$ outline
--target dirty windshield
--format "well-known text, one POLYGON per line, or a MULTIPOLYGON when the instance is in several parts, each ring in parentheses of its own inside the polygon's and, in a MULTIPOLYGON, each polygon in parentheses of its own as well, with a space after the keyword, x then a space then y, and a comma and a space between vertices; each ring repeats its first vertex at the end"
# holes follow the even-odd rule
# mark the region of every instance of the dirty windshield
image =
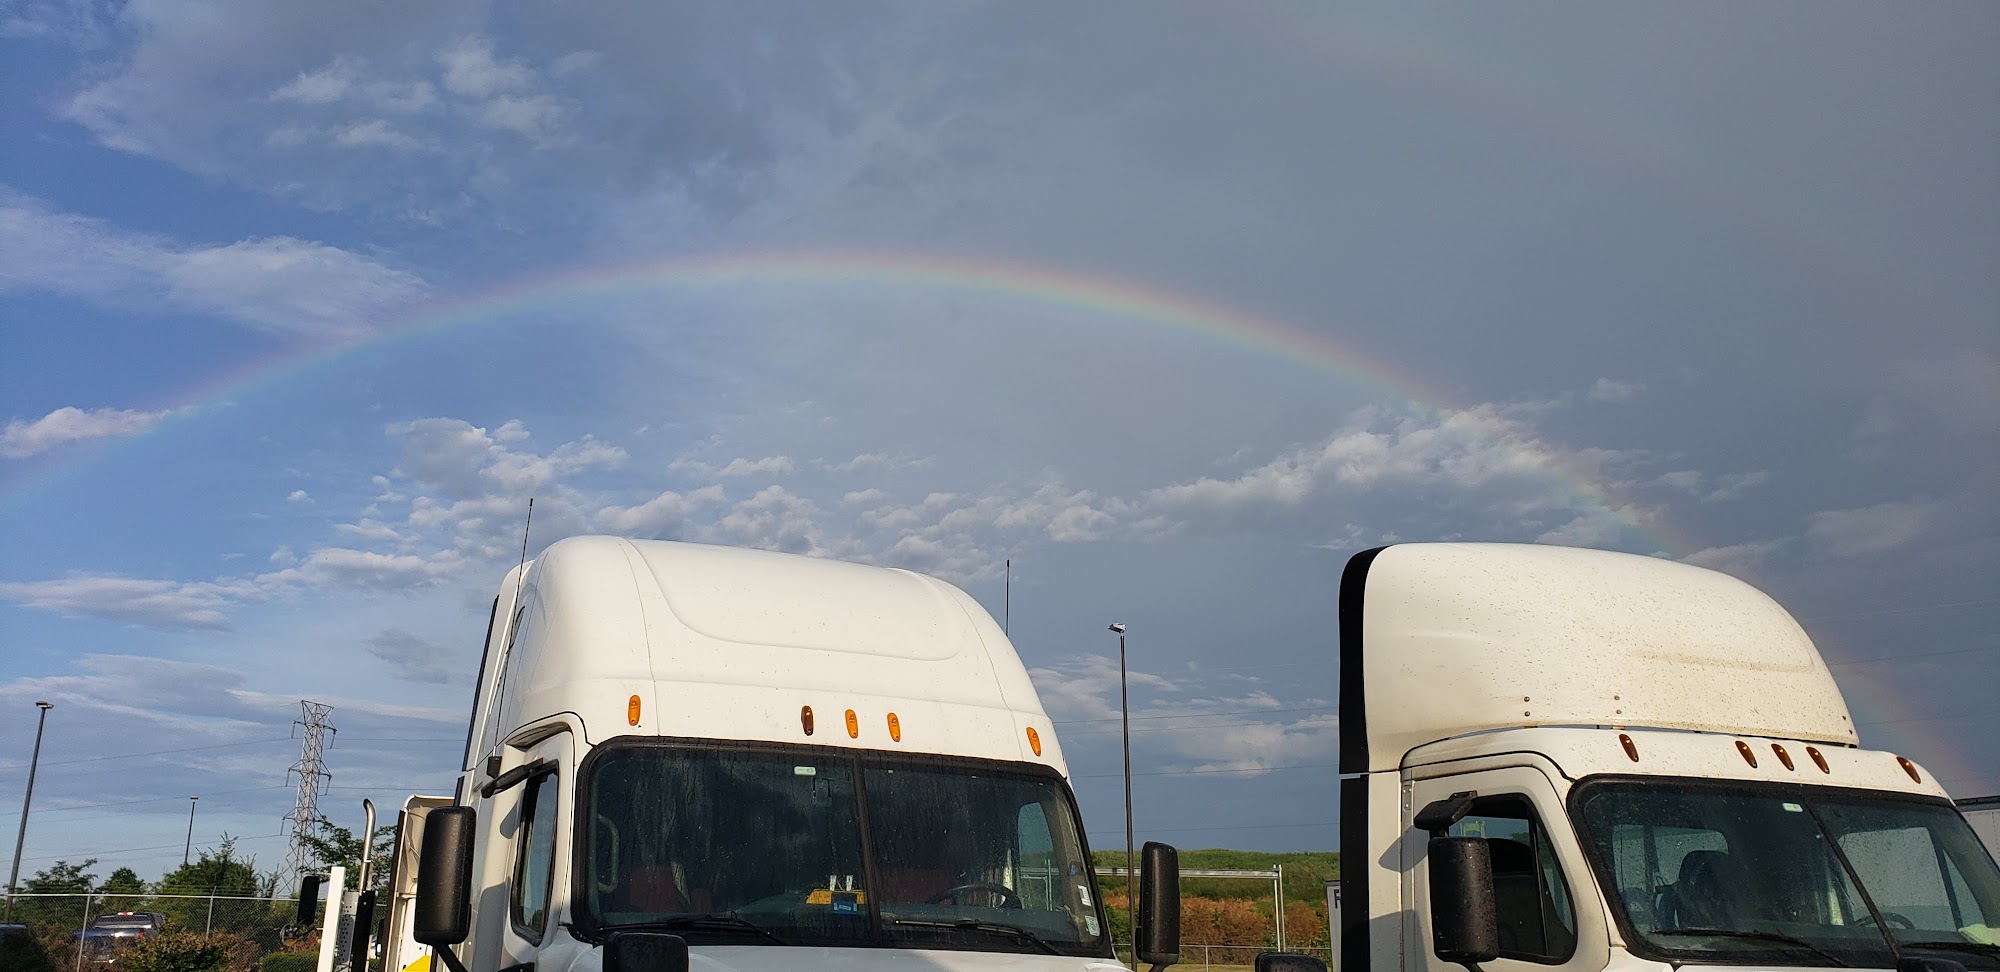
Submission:
POLYGON ((1675 962, 1750 962, 1767 965, 1894 967, 1896 955, 1947 958, 1973 969, 2000 969, 2000 872, 1963 819, 1946 803, 1809 787, 1673 784, 1657 780, 1647 783, 1598 782, 1586 785, 1572 803, 1578 823, 1636 953, 1675 962))
POLYGON ((580 848, 579 927, 589 934, 624 924, 661 926, 699 942, 742 944, 889 944, 917 947, 1102 955, 1107 948, 1070 797, 1057 776, 973 761, 930 759, 918 762, 816 748, 631 745, 605 751, 587 772, 580 848))

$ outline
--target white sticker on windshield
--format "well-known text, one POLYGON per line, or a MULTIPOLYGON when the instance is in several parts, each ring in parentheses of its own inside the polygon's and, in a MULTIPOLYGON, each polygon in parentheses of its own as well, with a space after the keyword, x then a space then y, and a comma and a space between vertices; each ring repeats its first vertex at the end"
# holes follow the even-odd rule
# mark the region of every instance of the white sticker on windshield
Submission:
POLYGON ((1086 885, 1075 885, 1076 889, 1081 905, 1089 906, 1093 904, 1091 893, 1086 885))
POLYGON ((795 765, 794 770, 795 775, 800 776, 815 776, 817 771, 815 766, 795 765))
POLYGON ((1094 916, 1085 916, 1085 924, 1088 934, 1095 935, 1099 932, 1099 924, 1098 919, 1094 916))
POLYGON ((1787 802, 1782 804, 1783 809, 1789 812, 1803 812, 1803 808, 1801 804, 1787 802))

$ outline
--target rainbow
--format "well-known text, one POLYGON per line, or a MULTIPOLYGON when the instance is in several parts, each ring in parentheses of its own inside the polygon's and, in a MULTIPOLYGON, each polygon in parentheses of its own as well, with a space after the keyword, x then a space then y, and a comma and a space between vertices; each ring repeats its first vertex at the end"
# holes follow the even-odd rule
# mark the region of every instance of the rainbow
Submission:
MULTIPOLYGON (((1406 401, 1435 416, 1458 409, 1445 395, 1383 363, 1365 357, 1329 339, 1197 297, 1107 276, 1094 276, 1029 264, 889 252, 750 251, 651 260, 618 266, 577 269, 414 308, 363 339, 336 344, 303 345, 212 379, 170 404, 181 417, 162 424, 171 426, 220 403, 237 402, 349 357, 448 330, 490 325, 536 312, 573 309, 580 304, 658 292, 692 294, 750 287, 897 288, 973 294, 1148 324, 1276 358, 1406 401)), ((1685 554, 1703 546, 1688 539, 1669 536, 1664 522, 1632 514, 1635 505, 1589 477, 1567 469, 1559 455, 1536 442, 1518 439, 1501 442, 1509 451, 1583 501, 1584 508, 1612 516, 1670 554, 1685 554)), ((117 448, 107 444, 33 477, 43 482, 117 448)))

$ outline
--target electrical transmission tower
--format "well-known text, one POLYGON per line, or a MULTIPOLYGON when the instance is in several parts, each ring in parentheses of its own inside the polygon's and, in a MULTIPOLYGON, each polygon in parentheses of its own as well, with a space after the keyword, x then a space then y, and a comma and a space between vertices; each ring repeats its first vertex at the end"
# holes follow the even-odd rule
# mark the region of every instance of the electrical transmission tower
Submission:
POLYGON ((302 728, 301 758, 289 770, 287 780, 297 776, 297 791, 294 809, 286 820, 289 839, 286 856, 279 870, 276 894, 289 894, 295 889, 301 871, 320 863, 309 850, 305 841, 308 836, 317 836, 319 815, 317 800, 320 790, 331 777, 321 757, 330 744, 329 734, 338 732, 328 722, 332 706, 301 700, 302 716, 293 726, 302 728))

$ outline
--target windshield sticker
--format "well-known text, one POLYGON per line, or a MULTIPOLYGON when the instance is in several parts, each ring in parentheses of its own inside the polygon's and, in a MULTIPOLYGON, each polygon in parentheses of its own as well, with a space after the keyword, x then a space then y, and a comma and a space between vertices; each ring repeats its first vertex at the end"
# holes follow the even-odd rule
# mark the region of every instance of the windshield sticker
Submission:
POLYGON ((1085 925, 1088 933, 1094 936, 1099 933, 1099 924, 1098 919, 1094 916, 1085 916, 1085 925))
POLYGON ((1803 806, 1797 803, 1786 802, 1781 805, 1785 811, 1798 813, 1803 811, 1803 806))
POLYGON ((1086 885, 1079 884, 1075 886, 1081 905, 1089 906, 1093 904, 1091 893, 1086 885))
POLYGON ((793 770, 795 775, 800 776, 813 776, 817 775, 817 768, 813 766, 795 765, 793 770))

